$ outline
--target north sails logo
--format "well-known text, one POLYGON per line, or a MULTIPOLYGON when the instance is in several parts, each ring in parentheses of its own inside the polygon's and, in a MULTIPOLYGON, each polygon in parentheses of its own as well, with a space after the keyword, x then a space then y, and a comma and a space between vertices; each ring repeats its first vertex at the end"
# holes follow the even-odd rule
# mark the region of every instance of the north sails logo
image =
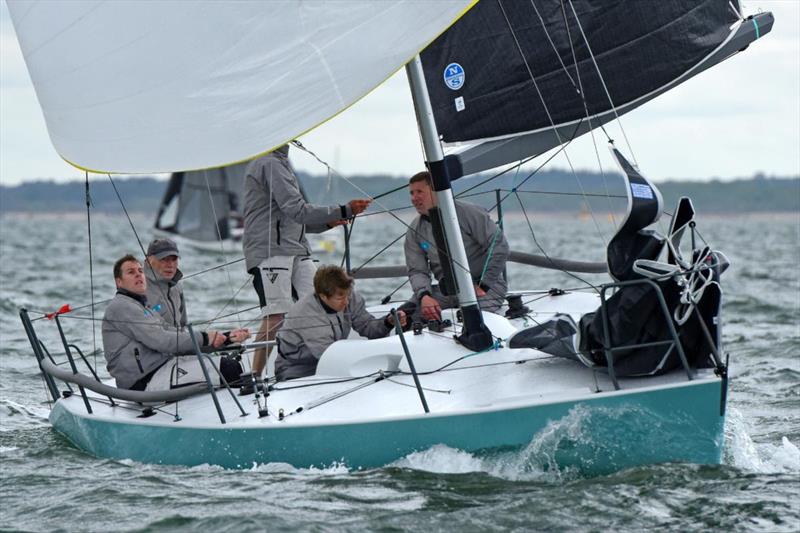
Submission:
POLYGON ((464 85, 465 77, 465 72, 462 66, 458 63, 450 63, 445 68, 443 74, 444 82, 447 87, 452 90, 459 90, 464 85))

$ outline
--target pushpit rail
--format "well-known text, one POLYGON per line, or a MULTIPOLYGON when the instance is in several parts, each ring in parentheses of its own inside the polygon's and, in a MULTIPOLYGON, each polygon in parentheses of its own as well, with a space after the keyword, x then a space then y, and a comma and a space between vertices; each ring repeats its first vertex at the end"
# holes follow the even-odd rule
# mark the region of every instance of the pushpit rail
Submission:
MULTIPOLYGON (((204 371, 206 382, 163 391, 139 391, 119 388, 104 384, 83 354, 74 344, 69 344, 64 334, 57 316, 54 316, 70 367, 69 371, 56 363, 37 335, 27 310, 22 308, 19 313, 23 326, 36 358, 50 396, 54 402, 62 397, 56 384, 56 379, 63 381, 69 388, 69 383, 77 385, 89 414, 92 414, 90 399, 84 390, 87 389, 107 397, 114 407, 113 399, 141 403, 175 402, 203 392, 211 392, 221 424, 227 423, 203 359, 211 361, 211 357, 197 347, 196 354, 204 371), (78 372, 71 349, 75 349, 91 372, 91 376, 78 372)), ((243 417, 248 414, 243 408, 230 387, 215 365, 211 364, 238 407, 243 417)), ((62 395, 66 397, 72 394, 71 389, 62 395)), ((236 347, 227 346, 229 350, 236 347)))

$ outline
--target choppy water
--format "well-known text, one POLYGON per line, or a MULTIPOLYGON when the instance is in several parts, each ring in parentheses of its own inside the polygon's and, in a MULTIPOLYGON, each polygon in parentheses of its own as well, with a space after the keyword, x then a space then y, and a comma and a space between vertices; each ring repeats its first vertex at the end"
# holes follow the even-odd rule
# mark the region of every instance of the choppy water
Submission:
MULTIPOLYGON (((74 307, 89 302, 88 252, 85 220, 79 216, 9 216, 0 220, 0 513, 0 530, 313 530, 443 530, 640 531, 647 528, 683 531, 799 531, 800 523, 800 215, 701 218, 699 230, 731 259, 734 267, 726 273, 725 336, 732 369, 724 462, 718 466, 671 464, 640 467, 593 479, 543 467, 563 431, 592 439, 580 431, 580 418, 566 421, 535 437, 526 449, 481 457, 441 446, 404 457, 393 464, 373 470, 351 470, 344 466, 302 470, 283 464, 255 465, 247 471, 227 471, 211 466, 188 468, 96 459, 76 449, 50 428, 44 388, 17 315, 19 307, 40 311, 53 310, 68 302, 74 307)), ((187 281, 190 316, 195 321, 255 305, 241 263, 187 281), (235 304, 221 311, 240 287, 235 304)), ((602 241, 593 221, 553 217, 533 220, 539 243, 552 255, 601 260, 602 241)), ((96 300, 103 300, 113 294, 111 266, 115 258, 137 247, 124 218, 99 216, 92 221, 96 300)), ((357 265, 403 229, 391 220, 372 219, 355 239, 357 265)), ((510 267, 511 287, 577 287, 581 282, 558 273, 510 267)), ((182 266, 188 274, 220 263, 220 254, 183 250, 182 266)), ((90 320, 63 320, 67 335, 91 352, 93 342, 90 320)), ((524 219, 508 220, 512 247, 537 252, 524 219)), ((360 290, 376 299, 396 287, 395 281, 359 282, 360 290)), ((48 347, 59 346, 47 323, 36 323, 48 347)), ((394 246, 380 264, 397 263, 403 251, 394 246)), ((144 239, 149 238, 149 218, 134 219, 144 239)), ((611 227, 605 218, 597 222, 607 237, 611 227)), ((253 310, 227 320, 253 318, 253 310)))

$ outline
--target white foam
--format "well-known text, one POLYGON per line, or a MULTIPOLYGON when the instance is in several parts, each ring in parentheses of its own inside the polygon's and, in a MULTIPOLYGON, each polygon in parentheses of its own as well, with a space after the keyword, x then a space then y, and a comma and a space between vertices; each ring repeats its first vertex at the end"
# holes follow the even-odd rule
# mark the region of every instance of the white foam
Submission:
POLYGON ((2 419, 2 424, 0 424, 0 432, 7 432, 29 427, 38 427, 48 425, 49 409, 38 406, 27 406, 9 399, 4 398, 0 400, 0 419, 2 419))
POLYGON ((760 473, 789 472, 800 472, 800 449, 785 436, 782 437, 780 445, 767 444, 755 444, 749 434, 748 425, 740 411, 729 407, 725 432, 725 453, 724 462, 741 469, 760 473))
POLYGON ((487 471, 484 461, 467 452, 440 444, 423 451, 412 453, 392 463, 393 466, 443 474, 457 474, 487 471))

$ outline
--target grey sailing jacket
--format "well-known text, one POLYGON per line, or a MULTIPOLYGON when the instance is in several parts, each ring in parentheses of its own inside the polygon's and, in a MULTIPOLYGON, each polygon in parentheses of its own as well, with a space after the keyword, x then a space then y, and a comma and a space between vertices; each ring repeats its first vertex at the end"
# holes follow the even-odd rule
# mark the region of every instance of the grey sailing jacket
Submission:
MULTIPOLYGON (((102 321, 102 337, 108 372, 115 378, 118 388, 130 388, 137 381, 169 360, 172 355, 194 352, 192 340, 188 331, 172 327, 156 312, 144 305, 140 299, 118 291, 107 307, 102 321), (139 355, 137 360, 136 353, 137 349, 139 355)), ((207 335, 202 332, 195 332, 199 346, 207 345, 207 335)))
POLYGON ((311 254, 305 232, 318 233, 329 229, 327 223, 350 217, 352 213, 349 206, 317 206, 307 202, 288 159, 288 148, 276 150, 249 163, 245 171, 245 195, 243 244, 247 270, 257 267, 263 260, 275 255, 291 256, 311 254))
POLYGON ((147 302, 149 306, 160 314, 169 325, 181 328, 187 325, 187 315, 183 290, 183 285, 181 281, 183 275, 179 268, 173 278, 168 280, 164 278, 148 265, 144 265, 145 274, 147 279, 147 302))
POLYGON ((286 315, 282 326, 276 335, 278 343, 278 355, 275 365, 276 376, 279 381, 312 375, 315 373, 318 361, 324 351, 334 342, 348 337, 352 328, 361 335, 371 339, 386 336, 391 330, 383 318, 375 318, 366 309, 364 299, 353 290, 347 306, 343 312, 335 312, 325 307, 316 294, 308 295, 294 304, 286 315))
MULTIPOLYGON (((503 273, 509 253, 509 246, 502 232, 484 209, 473 204, 456 200, 455 205, 470 271, 474 282, 481 285, 483 289, 501 298, 505 296, 507 285, 503 273), (486 269, 481 278, 490 248, 492 252, 486 269)), ((431 273, 438 282, 443 278, 443 269, 436 248, 432 227, 428 217, 419 216, 411 223, 405 239, 404 248, 408 275, 416 298, 420 299, 423 292, 431 292, 431 273)))

